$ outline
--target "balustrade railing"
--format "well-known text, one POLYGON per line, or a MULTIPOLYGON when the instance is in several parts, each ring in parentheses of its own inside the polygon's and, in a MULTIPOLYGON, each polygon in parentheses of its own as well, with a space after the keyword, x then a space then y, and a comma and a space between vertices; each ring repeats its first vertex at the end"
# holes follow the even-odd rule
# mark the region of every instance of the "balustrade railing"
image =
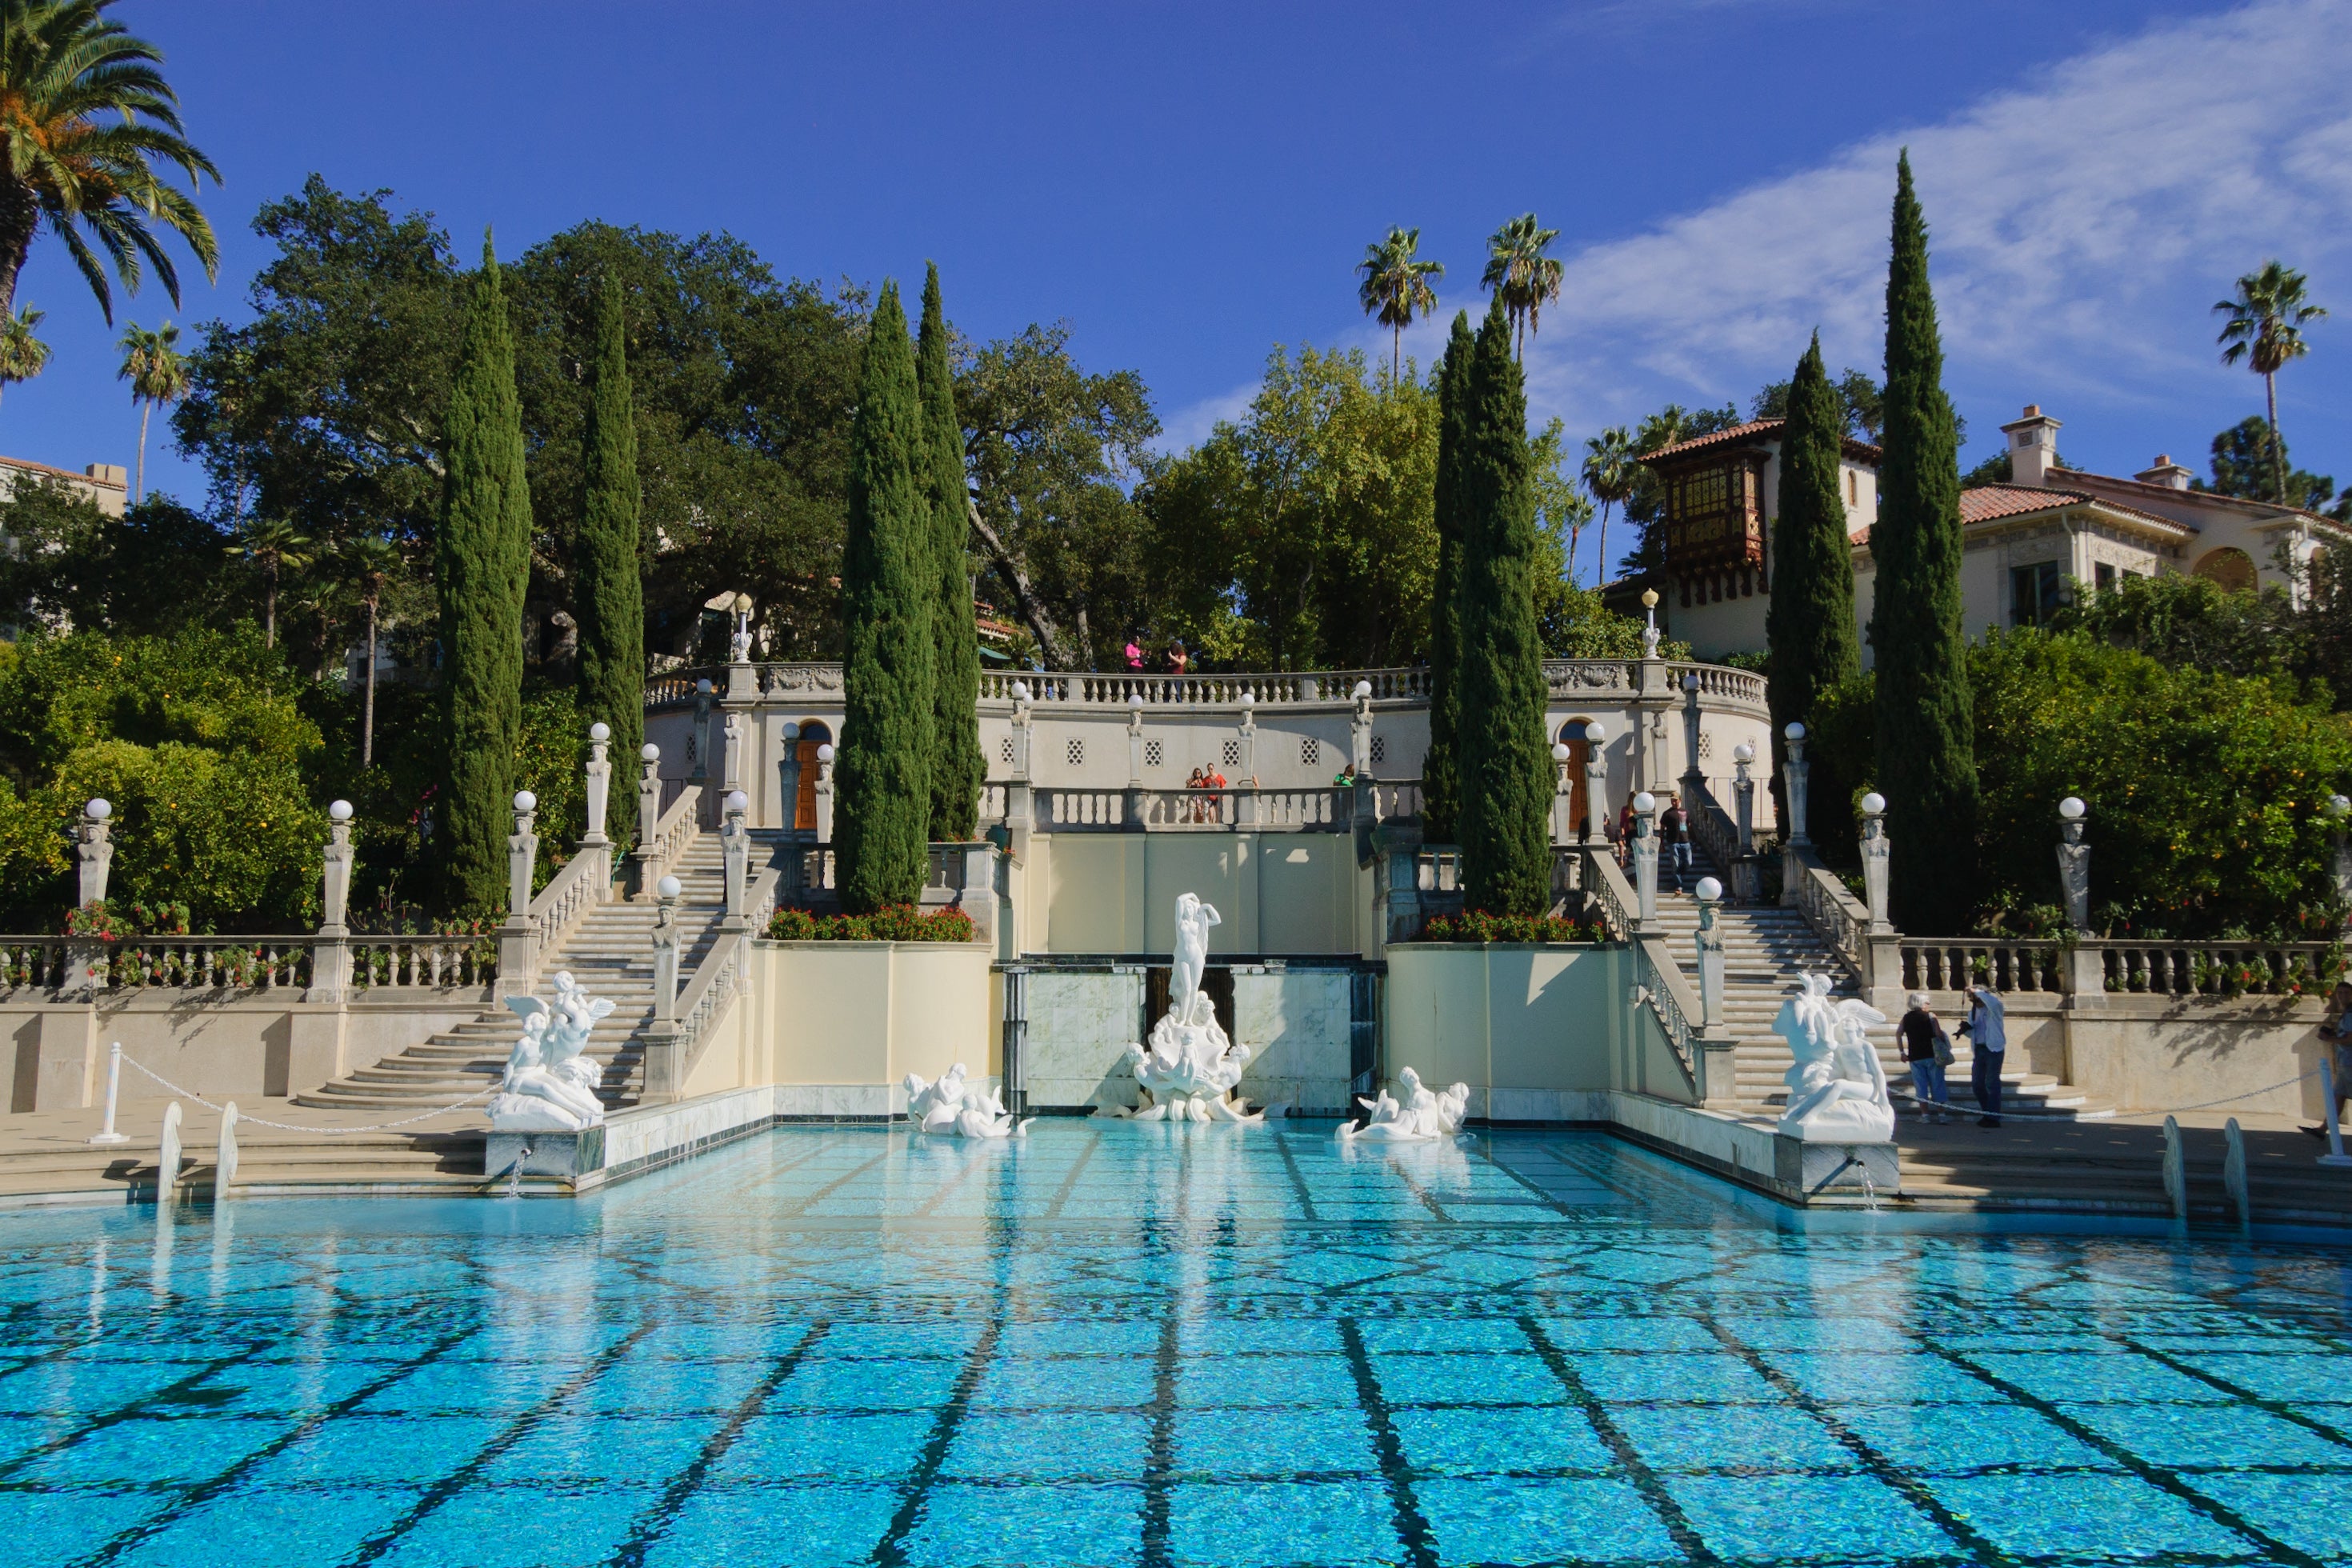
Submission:
POLYGON ((456 936, 369 937, 352 940, 353 985, 375 993, 467 989, 487 985, 496 975, 496 942, 486 938, 456 936))
POLYGON ((1635 961, 1635 979, 1687 1080, 1695 1087, 1696 1080, 1692 1038, 1696 1032, 1690 1019, 1704 1016, 1700 1002, 1662 937, 1640 937, 1632 944, 1635 961))
POLYGON ((1737 822, 1716 799, 1706 779, 1692 776, 1681 781, 1689 795, 1685 812, 1692 835, 1717 866, 1725 868, 1727 878, 1740 857, 1737 822))
POLYGON ((1784 874, 1798 877, 1797 908, 1815 931, 1859 974, 1867 973, 1870 917, 1868 909, 1836 877, 1808 854, 1784 852, 1784 874))
MULTIPOLYGON (((1236 709, 1245 694, 1261 708, 1302 705, 1345 706, 1359 683, 1370 683, 1373 701, 1425 701, 1430 692, 1428 669, 1413 667, 1297 672, 1239 672, 1183 675, 1149 672, 995 671, 981 675, 980 699, 986 703, 1010 703, 1014 682, 1024 684, 1033 704, 1126 710, 1136 706, 1236 709)), ((1612 692, 1631 694, 1638 686, 1640 661, 1619 659, 1548 659, 1542 663, 1550 696, 1568 698, 1612 692)), ((1752 672, 1709 663, 1673 663, 1668 668, 1673 689, 1678 691, 1685 676, 1696 676, 1703 703, 1765 710, 1765 680, 1752 672)), ((767 698, 800 693, 833 698, 842 690, 841 666, 828 662, 761 662, 752 666, 758 690, 767 698)), ((723 693, 730 680, 729 666, 672 668, 647 677, 645 698, 648 709, 688 705, 703 679, 723 693)))
POLYGON ((2341 950, 2328 942, 2082 939, 2071 943, 2051 939, 1906 939, 1901 947, 1905 987, 1947 993, 1981 985, 2002 994, 2062 994, 2070 990, 2070 952, 2094 954, 2104 993, 2171 997, 2315 994, 2329 989, 2341 950))
POLYGON ((1606 843, 1581 846, 1585 889, 1612 940, 1625 940, 1633 933, 1633 912, 1639 908, 1635 890, 1606 843))
POLYGON ((701 785, 683 784, 675 799, 667 804, 649 842, 640 848, 647 857, 646 881, 648 889, 671 869, 701 832, 700 815, 701 785))
POLYGON ((56 989, 67 984, 69 958, 67 942, 63 938, 0 937, 0 985, 11 990, 21 988, 56 989))
POLYGON ((610 850, 599 847, 582 849, 556 872, 532 901, 529 911, 537 944, 541 952, 552 950, 588 911, 611 897, 610 850))
POLYGON ((1669 665, 1669 673, 1673 689, 1680 691, 1685 679, 1696 677, 1703 705, 1709 700, 1767 710, 1767 681, 1763 676, 1729 666, 1679 662, 1669 665))
POLYGON ((1463 891, 1459 850, 1449 847, 1422 847, 1414 853, 1415 888, 1423 894, 1450 894, 1458 898, 1463 891))

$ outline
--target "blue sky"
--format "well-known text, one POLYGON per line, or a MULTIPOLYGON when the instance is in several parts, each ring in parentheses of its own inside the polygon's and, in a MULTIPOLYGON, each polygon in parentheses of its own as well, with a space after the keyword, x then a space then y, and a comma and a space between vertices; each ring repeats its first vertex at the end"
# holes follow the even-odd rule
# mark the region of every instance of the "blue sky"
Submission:
MULTIPOLYGON (((1241 405, 1275 342, 1387 347, 1356 308, 1351 266, 1390 223, 1421 226, 1446 307, 1476 306, 1483 236, 1528 208, 1560 230, 1569 287, 1530 348, 1531 403, 1580 436, 1665 402, 1719 403, 1786 374, 1817 323, 1832 363, 1875 367, 1894 149, 1909 144, 1932 225, 1951 389, 1980 456, 2029 400, 2063 417, 2069 461, 2128 473, 2163 450, 2200 464, 2213 431, 2261 407, 2259 382, 2217 363, 2207 306, 2272 253, 2305 268, 2342 318, 2314 330, 2315 355, 2283 377, 2283 425, 2301 465, 2352 479, 2352 3, 2275 0, 2250 5, 2000 0, 1944 5, 1664 0, 1574 5, 806 7, 771 4, 124 2, 114 14, 163 47, 193 132, 227 177, 203 195, 224 241, 219 284, 194 280, 177 313, 152 285, 117 320, 237 318, 261 250, 248 219, 311 173, 437 213, 467 253, 490 222, 505 256, 583 218, 740 236, 783 274, 873 281, 938 258, 957 324, 982 338, 1064 318, 1083 363, 1140 371, 1177 442, 1241 405)), ((47 310, 52 368, 0 405, 0 451, 67 466, 131 460, 137 425, 98 310, 60 257, 40 247, 18 296, 47 310)), ((193 496, 202 479, 157 443, 152 480, 193 496)), ((1426 360, 1443 319, 1407 335, 1426 360)))

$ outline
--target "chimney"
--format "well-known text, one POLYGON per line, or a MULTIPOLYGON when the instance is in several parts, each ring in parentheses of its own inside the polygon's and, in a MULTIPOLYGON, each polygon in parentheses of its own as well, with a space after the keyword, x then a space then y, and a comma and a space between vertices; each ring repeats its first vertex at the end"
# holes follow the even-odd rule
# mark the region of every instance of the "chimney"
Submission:
POLYGON ((2194 472, 2189 468, 2174 462, 2168 454, 2158 454, 2152 467, 2135 475, 2139 482, 2184 491, 2190 489, 2194 472))
POLYGON ((129 471, 126 466, 99 463, 86 464, 85 476, 95 483, 128 489, 129 471))
POLYGON ((2014 484, 2024 487, 2047 488, 2051 483, 2051 471, 2059 465, 2055 434, 2062 422, 2042 414, 2039 405, 2027 405, 2020 420, 2000 426, 2009 441, 2014 484))

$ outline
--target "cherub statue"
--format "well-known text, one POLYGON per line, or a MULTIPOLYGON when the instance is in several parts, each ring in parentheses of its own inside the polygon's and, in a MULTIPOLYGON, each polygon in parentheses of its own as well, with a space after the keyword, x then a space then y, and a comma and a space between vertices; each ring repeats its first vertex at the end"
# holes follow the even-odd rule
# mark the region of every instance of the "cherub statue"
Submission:
POLYGON ((508 1007, 520 1018, 521 1029, 509 1059, 499 1092, 488 1105, 493 1130, 574 1131, 603 1124, 604 1109, 589 1086, 547 1066, 547 1041, 553 1016, 547 1007, 532 996, 509 997, 508 1007))
POLYGON ((996 1093, 968 1083, 965 1065, 956 1062, 936 1081, 928 1082, 911 1071, 904 1078, 909 1120, 924 1133, 958 1135, 968 1139, 998 1139, 1025 1135, 1027 1121, 1018 1123, 1005 1111, 996 1093))
POLYGON ((1885 1024, 1885 1016, 1856 998, 1832 1000, 1828 976, 1809 973, 1801 975, 1798 991, 1784 1005, 1772 1028, 1789 1044, 1794 1061, 1785 1077, 1790 1100, 1777 1131, 1808 1142, 1884 1142, 1893 1137, 1895 1118, 1882 1064, 1865 1032, 1869 1026, 1885 1024))
POLYGON ((553 977, 555 997, 545 1052, 547 1067, 592 1092, 602 1077, 594 1061, 583 1054, 594 1024, 614 1012, 615 1005, 611 999, 592 997, 569 971, 562 971, 553 977))
POLYGON ((1361 1128, 1344 1122, 1335 1134, 1340 1141, 1429 1142, 1456 1136, 1466 1114, 1470 1092, 1465 1083, 1454 1083, 1441 1094, 1427 1089, 1415 1069, 1408 1066, 1401 1070, 1397 1079, 1404 1097, 1401 1102, 1383 1089, 1377 1100, 1357 1100, 1371 1113, 1369 1121, 1361 1128))

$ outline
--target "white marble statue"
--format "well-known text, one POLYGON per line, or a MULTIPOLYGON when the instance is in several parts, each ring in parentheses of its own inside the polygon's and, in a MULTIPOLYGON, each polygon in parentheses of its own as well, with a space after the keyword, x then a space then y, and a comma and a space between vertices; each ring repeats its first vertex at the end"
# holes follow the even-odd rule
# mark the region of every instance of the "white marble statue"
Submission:
POLYGON ((579 1054, 577 1043, 570 1041, 567 1028, 558 1025, 558 1014, 532 996, 511 996, 506 1005, 521 1020, 521 1031, 509 1058, 499 1090, 487 1106, 493 1131, 576 1131, 603 1124, 605 1110, 594 1092, 597 1072, 593 1061, 579 1054), (554 1051, 569 1047, 570 1055, 555 1059, 551 1049, 551 1036, 555 1037, 554 1051))
POLYGON ((968 1083, 965 1065, 957 1062, 937 1080, 928 1082, 911 1071, 905 1077, 908 1118, 920 1132, 975 1139, 1001 1139, 1025 1136, 1031 1119, 1017 1122, 1003 1108, 996 1093, 968 1083))
POLYGON ((1884 1069, 1865 1028, 1886 1022, 1884 1015, 1858 999, 1832 999, 1828 976, 1807 973, 1777 1017, 1772 1028, 1788 1043, 1795 1061, 1784 1079, 1789 1088, 1789 1104, 1776 1129, 1780 1133, 1811 1142, 1884 1142, 1892 1140, 1896 1120, 1884 1069))
POLYGON ((1369 1121, 1360 1128, 1351 1122, 1343 1123, 1335 1134, 1339 1141, 1416 1142, 1449 1140, 1460 1133, 1471 1094, 1466 1084, 1457 1082, 1441 1093, 1426 1089, 1414 1068, 1403 1068, 1397 1083, 1404 1098, 1400 1101, 1383 1089, 1376 1101, 1359 1097, 1358 1101, 1370 1113, 1369 1121))
POLYGON ((1200 988, 1207 959, 1210 928, 1222 923, 1216 910, 1188 891, 1177 899, 1175 947, 1171 976, 1171 1003, 1167 1014, 1154 1024, 1148 1043, 1129 1046, 1130 1065, 1148 1103, 1132 1113, 1138 1121, 1263 1121, 1265 1111, 1251 1113, 1237 1091, 1252 1051, 1230 1042, 1215 1018, 1213 999, 1200 988))

